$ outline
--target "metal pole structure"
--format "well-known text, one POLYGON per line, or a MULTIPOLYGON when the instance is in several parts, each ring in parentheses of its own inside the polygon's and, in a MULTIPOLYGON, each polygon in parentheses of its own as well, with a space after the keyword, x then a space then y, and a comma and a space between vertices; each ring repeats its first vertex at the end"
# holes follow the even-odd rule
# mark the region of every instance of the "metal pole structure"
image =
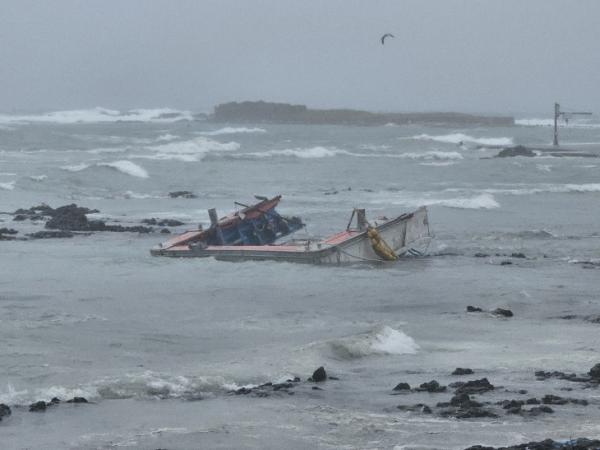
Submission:
POLYGON ((554 105, 554 133, 553 146, 557 147, 559 146, 558 137, 558 120, 560 116, 575 115, 592 115, 592 112, 560 112, 560 104, 556 103, 554 105))
POLYGON ((560 115, 560 106, 557 102, 554 105, 554 133, 553 146, 557 147, 559 145, 558 140, 558 119, 560 115))

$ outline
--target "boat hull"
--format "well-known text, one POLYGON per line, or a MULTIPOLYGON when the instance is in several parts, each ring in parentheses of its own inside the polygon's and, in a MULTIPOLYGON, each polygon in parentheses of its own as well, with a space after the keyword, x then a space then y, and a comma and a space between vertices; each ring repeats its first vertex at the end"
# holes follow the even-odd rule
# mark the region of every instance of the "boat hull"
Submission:
MULTIPOLYGON (((182 245, 165 248, 156 247, 150 252, 156 256, 189 257, 213 257, 220 260, 234 261, 257 260, 270 260, 316 264, 331 264, 335 265, 362 262, 384 262, 373 250, 371 242, 365 230, 358 230, 348 229, 322 241, 307 241, 301 244, 295 243, 277 245, 237 246, 210 246, 206 247, 190 245, 182 245)), ((431 238, 426 207, 422 207, 411 213, 405 214, 379 224, 374 227, 382 238, 398 256, 418 255, 423 253, 428 245, 431 238)))

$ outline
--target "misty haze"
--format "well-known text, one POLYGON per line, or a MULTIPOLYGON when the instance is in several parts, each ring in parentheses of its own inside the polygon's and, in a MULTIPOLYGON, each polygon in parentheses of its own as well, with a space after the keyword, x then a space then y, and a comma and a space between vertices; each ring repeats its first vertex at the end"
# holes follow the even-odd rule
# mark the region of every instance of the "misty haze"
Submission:
POLYGON ((389 449, 399 450, 600 449, 600 305, 600 101, 599 2, 540 0, 264 1, 0 0, 0 448, 5 449, 171 449, 389 449))

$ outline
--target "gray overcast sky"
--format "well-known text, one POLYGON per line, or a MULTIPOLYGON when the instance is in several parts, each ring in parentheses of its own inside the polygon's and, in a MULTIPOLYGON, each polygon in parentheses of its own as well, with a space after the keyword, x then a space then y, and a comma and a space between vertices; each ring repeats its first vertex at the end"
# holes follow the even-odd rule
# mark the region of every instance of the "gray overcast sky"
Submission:
POLYGON ((557 1, 551 0, 429 0, 362 1, 342 0, 205 0, 87 0, 19 1, 0 0, 0 111, 86 108, 100 106, 119 109, 167 106, 208 112, 217 103, 235 100, 266 100, 303 103, 313 107, 346 107, 394 111, 449 110, 522 113, 550 111, 555 98, 568 107, 600 111, 600 0, 557 1), (397 36, 382 46, 378 38, 387 31, 397 36))

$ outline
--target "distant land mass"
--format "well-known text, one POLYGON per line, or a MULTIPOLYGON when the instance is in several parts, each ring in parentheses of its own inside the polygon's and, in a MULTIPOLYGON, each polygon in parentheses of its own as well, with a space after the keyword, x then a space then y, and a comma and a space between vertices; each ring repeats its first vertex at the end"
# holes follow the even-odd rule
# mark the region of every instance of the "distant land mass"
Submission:
POLYGON ((454 112, 385 113, 379 113, 349 109, 311 109, 304 105, 258 101, 245 101, 225 103, 215 106, 213 114, 209 115, 208 120, 216 122, 255 123, 307 124, 377 126, 389 124, 402 125, 463 126, 514 126, 514 118, 509 116, 493 116, 477 115, 454 112))

